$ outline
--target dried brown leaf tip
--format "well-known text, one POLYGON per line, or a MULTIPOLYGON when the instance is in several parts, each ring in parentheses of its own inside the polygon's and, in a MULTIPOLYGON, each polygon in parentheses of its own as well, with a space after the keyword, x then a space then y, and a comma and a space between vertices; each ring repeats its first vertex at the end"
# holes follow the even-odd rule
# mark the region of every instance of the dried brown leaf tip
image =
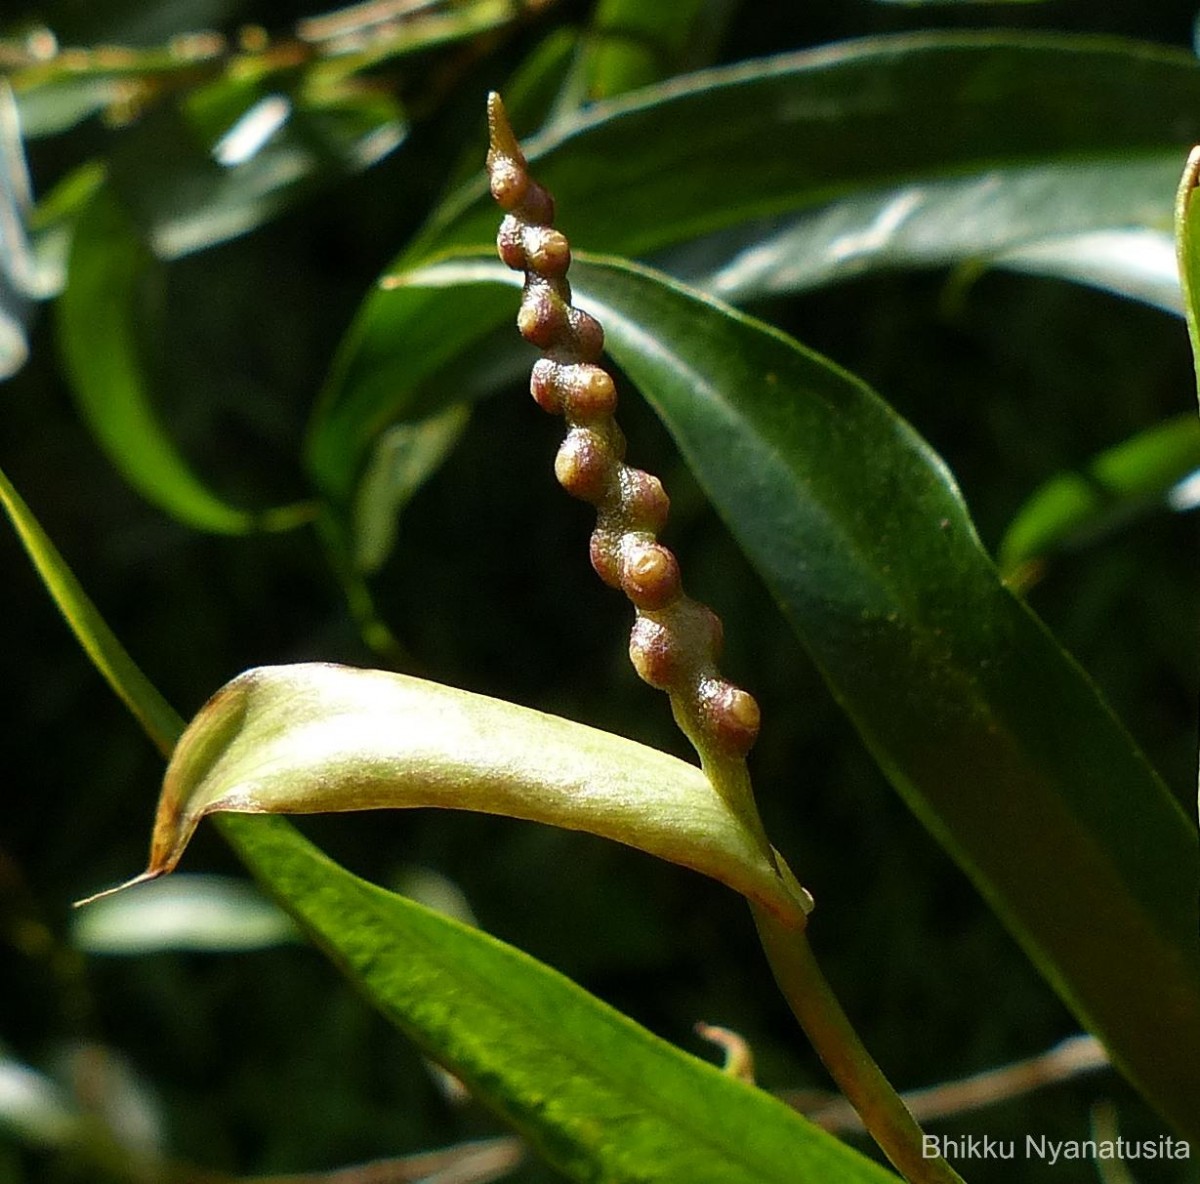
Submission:
POLYGON ((717 668, 723 634, 714 612, 684 594, 677 557, 656 538, 666 522, 670 503, 659 478, 625 464, 625 440, 615 420, 617 393, 612 377, 600 364, 605 335, 597 319, 573 305, 567 274, 572 256, 567 238, 553 226, 554 202, 548 191, 532 178, 498 95, 491 94, 488 103, 490 144, 487 161, 492 196, 506 212, 497 237, 498 254, 507 267, 524 272, 525 281, 517 324, 522 335, 544 353, 532 370, 531 394, 542 409, 565 418, 568 432, 554 462, 557 479, 569 493, 594 505, 598 515, 590 546, 591 563, 603 581, 625 592, 637 613, 630 640, 630 658, 642 680, 668 693, 677 720, 707 765, 739 762, 755 741, 761 721, 755 698, 723 679, 717 668))

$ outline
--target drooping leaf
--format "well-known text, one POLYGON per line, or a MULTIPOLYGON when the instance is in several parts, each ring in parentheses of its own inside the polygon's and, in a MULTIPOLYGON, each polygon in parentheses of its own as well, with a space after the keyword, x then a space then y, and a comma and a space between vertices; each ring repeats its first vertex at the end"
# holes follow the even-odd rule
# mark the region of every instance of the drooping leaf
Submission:
POLYGON ((96 438, 115 467, 148 500, 187 524, 217 533, 238 534, 260 529, 286 529, 311 518, 311 508, 300 505, 255 512, 234 507, 216 495, 195 475, 158 418, 152 403, 147 319, 143 314, 143 288, 157 264, 112 191, 103 187, 95 193, 76 223, 70 257, 68 283, 58 305, 60 342, 78 404, 96 438))
MULTIPOLYGON (((810 1181, 814 1184, 886 1184, 895 1177, 815 1127, 780 1102, 663 1042, 537 961, 477 931, 356 879, 320 854, 282 818, 247 818, 228 814, 215 821, 260 881, 380 1009, 427 1053, 457 1075, 561 1169, 579 1180, 635 1176, 647 1180, 737 1183, 810 1181)), ((108 628, 12 487, 0 478, 4 505, 52 596, 88 654, 167 754, 183 726, 108 628)), ((73 1131, 73 1118, 37 1078, 22 1071, 9 1089, 14 1107, 0 1119, 23 1123, 38 1136, 57 1140, 73 1131)))
POLYGON ((486 935, 361 881, 329 861, 278 819, 225 816, 223 828, 253 871, 278 895, 313 938, 387 1016, 529 1140, 554 1165, 574 1180, 688 1181, 697 1184, 888 1184, 893 1175, 809 1124, 776 1099, 663 1042, 549 968, 486 935))
POLYGON ((999 565, 1006 581, 1024 586, 1027 578, 1021 574, 1053 550, 1078 544, 1112 530, 1156 505, 1165 505, 1169 494, 1188 476, 1200 469, 1200 420, 1194 414, 1182 416, 1141 433, 1092 459, 1083 469, 1056 476, 1035 492, 1018 512, 999 546, 999 565))
MULTIPOLYGON (((1195 887, 1200 868, 1196 831, 1082 672, 1028 609, 1005 588, 979 541, 951 474, 917 434, 861 382, 770 328, 632 264, 576 257, 571 276, 578 302, 602 320, 611 352, 659 411, 698 478, 792 621, 881 766, 915 812, 962 865, 1068 1005, 1106 1043, 1118 1064, 1181 1130, 1195 1134, 1200 1107, 1200 942, 1195 887)), ((409 285, 448 285, 449 299, 461 305, 464 285, 513 282, 499 263, 448 262, 409 277, 409 285)))
POLYGON ((306 664, 250 670, 219 691, 192 721, 173 753, 159 803, 146 879, 173 870, 199 821, 211 812, 314 813, 387 808, 437 807, 495 813, 598 834, 715 877, 793 923, 801 923, 809 901, 803 891, 781 878, 771 855, 695 766, 615 736, 511 704, 398 674, 321 664, 306 664))

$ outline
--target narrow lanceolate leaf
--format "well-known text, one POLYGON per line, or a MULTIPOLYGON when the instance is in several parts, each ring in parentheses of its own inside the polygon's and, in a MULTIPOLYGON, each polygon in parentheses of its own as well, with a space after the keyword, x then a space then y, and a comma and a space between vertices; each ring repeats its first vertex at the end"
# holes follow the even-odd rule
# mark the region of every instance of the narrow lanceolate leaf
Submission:
MULTIPOLYGON (((1055 988, 1163 1113, 1194 1137, 1200 1130, 1200 945, 1195 891, 1200 864, 1196 831, 1080 670, 1032 613, 1006 589, 978 540, 952 476, 917 434, 861 382, 770 328, 634 265, 577 257, 571 273, 577 302, 602 320, 612 354, 658 409, 700 480, 782 605, 894 786, 975 881, 1055 988)), ((507 278, 499 264, 443 264, 411 278, 429 285, 507 278)))
POLYGON ((1055 550, 1085 544, 1159 506, 1167 506, 1181 482, 1200 469, 1200 423, 1195 414, 1188 414, 1151 428, 1094 457, 1080 470, 1056 475, 1033 494, 1016 515, 999 547, 999 565, 1006 581, 1024 587, 1036 576, 1036 567, 1055 550))
POLYGON ((195 475, 158 418, 152 403, 149 352, 143 308, 144 285, 153 277, 156 262, 111 190, 100 188, 91 199, 75 227, 66 287, 58 305, 60 342, 77 401, 99 444, 117 469, 148 500, 190 526, 218 533, 237 534, 259 529, 289 528, 311 516, 306 506, 284 507, 256 513, 229 505, 195 475))
MULTIPOLYGON (((555 128, 524 145, 535 176, 573 216, 572 242, 582 248, 642 254, 754 218, 813 208, 846 196, 993 172, 992 187, 1001 191, 1013 170, 1058 168, 1064 196, 1052 216, 1061 232, 1095 228, 1087 184, 1073 185, 1075 167, 1105 162, 1168 167, 1200 132, 1200 66, 1185 52, 1114 39, 1003 34, 926 34, 868 39, 704 72, 591 108, 571 124, 555 128)), ((477 181, 445 206, 405 260, 411 262, 440 249, 487 244, 495 233, 485 185, 477 181)), ((1169 202, 1137 188, 1127 223, 1169 225, 1169 202)), ((1106 206, 1099 225, 1112 226, 1111 191, 1102 185, 1096 197, 1106 206)), ((926 194, 917 188, 908 200, 918 210, 926 194)))
POLYGON ((147 878, 173 869, 200 819, 213 812, 308 813, 388 808, 435 807, 488 812, 586 831, 622 842, 721 880, 792 923, 802 925, 808 896, 777 872, 774 857, 718 795, 698 768, 633 742, 529 709, 399 674, 322 664, 252 669, 221 689, 191 723, 172 756, 159 804, 147 878))
MULTIPOLYGON (((1200 139, 1200 64, 1184 52, 1112 39, 991 34, 923 34, 858 41, 700 73, 598 104, 524 144, 534 174, 555 196, 573 244, 582 249, 661 257, 665 270, 738 302, 766 292, 794 291, 877 269, 999 258, 1012 266, 1091 282, 1174 307, 1176 299, 1158 271, 1146 276, 1145 250, 1113 249, 1112 232, 1170 232, 1170 200, 1188 144, 1200 139)), ((444 332, 429 334, 420 306, 403 315, 386 292, 370 294, 344 344, 310 428, 307 459, 315 481, 335 500, 347 500, 378 433, 393 417, 419 418, 430 378, 446 361, 444 332)), ((396 277, 450 249, 492 253, 496 216, 481 173, 447 201, 418 240, 391 267, 396 277)))
POLYGON ((1184 311, 1188 327, 1199 391, 1200 387, 1200 203, 1196 199, 1197 188, 1200 184, 1200 147, 1195 147, 1189 154, 1177 192, 1175 211, 1175 232, 1180 280, 1184 298, 1184 311))
MULTIPOLYGON (((252 819, 226 815, 218 820, 224 834, 262 883, 385 1015, 520 1131, 556 1165, 576 1180, 619 1179, 706 1184, 894 1184, 894 1176, 807 1122, 784 1104, 658 1039, 546 966, 491 937, 358 880, 321 855, 281 818, 252 819)), ((182 723, 136 666, 104 622, 20 498, 0 474, 0 499, 53 598, 96 665, 167 753, 182 723)), ((0 1062, 0 1077, 8 1073, 0 1117, 42 1142, 57 1143, 73 1134, 75 1120, 28 1070, 0 1062)))
POLYGON ((183 729, 183 722, 137 666, 103 619, 26 504, 4 474, 0 471, 0 505, 9 518, 48 592, 94 665, 129 709, 158 748, 166 755, 183 729))
POLYGON ((223 826, 249 867, 279 896, 312 937, 381 1010, 431 1056, 447 1067, 571 1179, 707 1184, 893 1184, 896 1177, 812 1126, 776 1099, 661 1041, 554 971, 490 937, 361 881, 329 861, 279 820, 229 817, 223 826))

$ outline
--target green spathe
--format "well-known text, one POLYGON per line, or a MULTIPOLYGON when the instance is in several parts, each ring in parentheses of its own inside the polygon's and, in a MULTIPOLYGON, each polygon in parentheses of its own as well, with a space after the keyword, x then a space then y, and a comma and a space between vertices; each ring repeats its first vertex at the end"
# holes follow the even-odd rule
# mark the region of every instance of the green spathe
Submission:
POLYGON ((225 686, 204 706, 179 740, 164 779, 145 880, 173 870, 200 820, 210 813, 316 813, 388 808, 436 807, 493 813, 593 833, 710 875, 764 906, 787 923, 801 926, 811 901, 767 848, 740 822, 698 768, 645 746, 572 722, 493 699, 396 673, 317 663, 252 669, 225 686))

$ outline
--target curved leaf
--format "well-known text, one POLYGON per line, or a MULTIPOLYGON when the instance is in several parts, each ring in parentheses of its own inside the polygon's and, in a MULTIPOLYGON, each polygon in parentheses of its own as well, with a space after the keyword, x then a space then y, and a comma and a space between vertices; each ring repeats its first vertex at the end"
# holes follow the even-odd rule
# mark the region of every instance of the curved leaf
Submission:
POLYGON ((1196 191, 1200 183, 1200 147, 1195 147, 1190 152, 1177 190, 1174 226, 1181 286, 1184 299, 1184 310, 1189 333, 1198 388, 1200 394, 1200 235, 1197 224, 1200 220, 1200 204, 1195 201, 1196 191))
POLYGON ((163 754, 168 755, 183 728, 183 722, 146 677, 111 631, 76 579, 73 573, 5 474, 0 470, 0 506, 9 518, 46 589, 91 661, 163 754))
MULTIPOLYGON (((1148 282, 1141 252, 1114 252, 1106 241, 1081 236, 1140 228, 1166 233, 1171 225, 1170 200, 1187 144, 1200 137, 1200 65, 1187 53, 1116 39, 992 34, 917 34, 869 39, 703 72, 593 106, 527 142, 525 150, 538 178, 570 214, 570 238, 576 247, 632 255, 658 253, 666 270, 732 299, 810 287, 873 269, 993 258, 1009 266, 1081 279, 1173 306, 1172 285, 1156 273, 1148 282)), ((419 419, 427 380, 446 361, 447 333, 463 348, 477 339, 454 316, 433 333, 414 293, 408 313, 384 291, 370 293, 343 345, 310 426, 307 460, 314 479, 334 500, 347 501, 377 434, 392 418, 419 419)), ((447 251, 491 252, 497 217, 481 175, 453 196, 391 270, 395 278, 447 251)))
MULTIPOLYGON (((281 818, 241 818, 226 814, 217 820, 222 832, 265 886, 381 1010, 431 1056, 449 1068, 564 1171, 580 1180, 631 1178, 719 1184, 808 1181, 812 1184, 887 1184, 896 1177, 815 1127, 777 1100, 658 1039, 549 968, 486 935, 354 878, 315 850, 281 818)), ((49 591, 88 654, 167 754, 183 725, 110 631, 23 502, 0 474, 1 500, 49 591)), ((37 1080, 20 1077, 10 1084, 15 1106, 0 1115, 50 1139, 71 1133, 72 1116, 59 1110, 37 1080)))
POLYGON ((171 757, 158 807, 147 879, 173 870, 200 820, 211 812, 310 813, 389 808, 439 807, 501 814, 601 835, 715 877, 793 924, 801 924, 810 902, 803 890, 781 878, 772 854, 731 811, 698 768, 631 741, 515 705, 398 674, 323 664, 303 664, 250 670, 220 690, 189 725, 171 757))
MULTIPOLYGON (((1006 589, 981 546, 951 474, 917 434, 860 381, 769 327, 631 264, 576 256, 571 278, 577 301, 603 322, 610 351, 659 411, 695 473, 789 616, 885 772, 921 819, 967 871, 1068 1005, 1106 1042, 1116 1061, 1180 1130, 1195 1135, 1200 1125, 1200 944, 1196 894, 1200 857, 1196 831, 1081 671, 1029 610, 1006 589)), ((410 284, 513 283, 499 263, 446 263, 409 277, 410 284)))
POLYGON ((328 860, 279 819, 225 816, 222 827, 249 866, 338 965, 392 1021, 462 1080, 571 1179, 711 1184, 895 1184, 896 1177, 813 1126, 776 1099, 671 1046, 591 996, 563 976, 493 938, 359 880, 328 860))
MULTIPOLYGON (((906 35, 868 39, 703 72, 587 109, 572 125, 552 129, 523 146, 538 180, 573 212, 571 241, 581 248, 640 254, 755 217, 814 207, 852 193, 989 172, 998 188, 1009 170, 1061 166, 1069 186, 1074 166, 1118 162, 1167 165, 1200 133, 1200 66, 1185 52, 1107 38, 986 33, 906 35)), ((438 250, 491 243, 496 220, 482 179, 447 205, 404 259, 411 262, 438 250)), ((1112 225, 1111 195, 1102 191, 1099 221, 1094 220, 1085 186, 1078 186, 1075 230, 1112 225)), ((1139 193, 1126 221, 1169 226, 1170 192, 1147 210, 1139 193)))
POLYGON ((1086 541, 1118 526, 1157 504, 1164 504, 1177 485, 1200 468, 1200 420, 1194 414, 1182 416, 1141 433, 1093 458, 1082 470, 1057 475, 1030 496, 1009 527, 999 547, 999 565, 1006 581, 1025 586, 1032 568, 1046 553, 1086 541))
POLYGON ((111 190, 101 187, 89 202, 76 225, 70 257, 67 285, 58 304, 60 343, 79 406, 101 446, 122 475, 148 500, 189 525, 218 533, 237 534, 259 529, 287 529, 312 517, 310 507, 296 506, 256 512, 236 508, 223 501, 196 477, 159 421, 151 404, 140 303, 142 287, 156 263, 111 190))

